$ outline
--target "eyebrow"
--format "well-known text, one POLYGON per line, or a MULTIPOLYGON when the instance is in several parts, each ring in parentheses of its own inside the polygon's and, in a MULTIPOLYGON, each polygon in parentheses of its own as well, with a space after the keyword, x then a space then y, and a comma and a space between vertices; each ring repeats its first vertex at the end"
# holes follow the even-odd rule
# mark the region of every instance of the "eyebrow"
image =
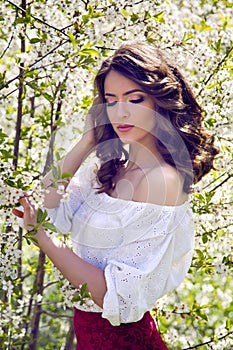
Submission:
MULTIPOLYGON (((123 92, 123 96, 126 96, 132 93, 137 92, 145 92, 143 90, 137 89, 133 89, 128 91, 127 90, 124 94, 123 92)), ((105 93, 105 96, 117 96, 115 94, 109 93, 105 93)))

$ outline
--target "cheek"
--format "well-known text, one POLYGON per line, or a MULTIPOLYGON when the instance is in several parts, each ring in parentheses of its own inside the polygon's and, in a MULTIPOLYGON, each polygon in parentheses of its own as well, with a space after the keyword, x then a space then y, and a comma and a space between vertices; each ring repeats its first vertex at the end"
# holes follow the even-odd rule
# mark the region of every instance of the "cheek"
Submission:
POLYGON ((110 122, 110 123, 114 123, 115 119, 115 115, 116 115, 114 111, 114 108, 106 108, 106 113, 110 122))
POLYGON ((145 110, 139 115, 138 116, 137 120, 138 122, 138 126, 144 128, 146 130, 151 130, 155 127, 156 123, 156 121, 155 112, 153 111, 147 110, 146 112, 145 110))

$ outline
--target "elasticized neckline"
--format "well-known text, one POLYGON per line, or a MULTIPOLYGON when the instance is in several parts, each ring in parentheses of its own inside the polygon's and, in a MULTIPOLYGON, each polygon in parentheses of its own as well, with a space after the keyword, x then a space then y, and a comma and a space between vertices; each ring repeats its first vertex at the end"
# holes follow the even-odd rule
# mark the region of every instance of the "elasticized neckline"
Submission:
POLYGON ((99 194, 104 196, 110 200, 117 201, 124 203, 130 203, 138 205, 143 205, 148 206, 157 207, 161 209, 163 208, 170 209, 177 209, 185 207, 190 204, 190 200, 188 199, 183 203, 179 205, 162 205, 154 203, 148 202, 138 201, 132 200, 128 200, 120 198, 113 197, 106 193, 107 192, 101 192, 103 193, 99 194))

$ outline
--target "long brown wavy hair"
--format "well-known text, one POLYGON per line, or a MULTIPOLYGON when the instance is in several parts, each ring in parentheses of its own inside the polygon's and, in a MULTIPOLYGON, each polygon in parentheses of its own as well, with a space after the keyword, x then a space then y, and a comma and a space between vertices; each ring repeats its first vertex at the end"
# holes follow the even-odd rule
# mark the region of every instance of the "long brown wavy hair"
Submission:
POLYGON ((192 185, 198 182, 213 166, 213 160, 218 151, 214 144, 214 139, 203 126, 203 112, 185 78, 178 68, 167 57, 164 52, 153 45, 146 42, 122 45, 111 57, 104 61, 94 81, 95 92, 98 96, 98 105, 93 109, 92 114, 95 121, 95 135, 97 143, 96 153, 100 161, 100 167, 96 175, 101 186, 98 192, 107 192, 113 188, 113 179, 128 158, 128 154, 109 121, 105 108, 104 87, 105 78, 110 71, 114 70, 138 84, 143 91, 151 96, 155 100, 156 115, 159 116, 155 132, 155 138, 156 146, 165 161, 184 175, 184 191, 189 193, 192 185))

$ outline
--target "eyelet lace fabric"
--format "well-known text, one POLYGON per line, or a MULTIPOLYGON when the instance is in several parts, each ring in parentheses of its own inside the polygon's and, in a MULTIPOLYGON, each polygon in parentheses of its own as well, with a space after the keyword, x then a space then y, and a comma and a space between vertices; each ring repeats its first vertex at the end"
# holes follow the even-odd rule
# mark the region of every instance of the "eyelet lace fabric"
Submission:
POLYGON ((72 192, 70 200, 62 203, 55 209, 47 209, 51 219, 58 230, 64 233, 70 232, 75 253, 90 263, 104 271, 107 285, 107 292, 104 299, 103 309, 90 302, 86 305, 74 304, 78 309, 96 312, 102 312, 102 317, 107 319, 113 325, 124 323, 136 322, 142 318, 144 314, 154 306, 156 300, 179 285, 184 278, 190 266, 193 252, 194 240, 194 230, 191 210, 188 202, 178 206, 163 206, 149 203, 130 201, 110 197, 107 193, 96 194, 96 187, 95 174, 84 168, 75 175, 69 186, 72 192))

